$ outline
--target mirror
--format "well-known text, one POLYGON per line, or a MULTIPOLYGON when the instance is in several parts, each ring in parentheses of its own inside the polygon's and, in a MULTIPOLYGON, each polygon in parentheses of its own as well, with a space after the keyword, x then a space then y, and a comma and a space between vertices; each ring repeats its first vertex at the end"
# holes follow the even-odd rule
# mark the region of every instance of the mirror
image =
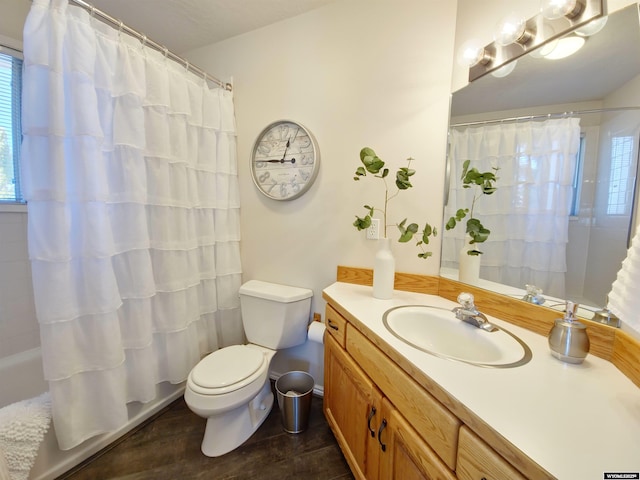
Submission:
MULTIPOLYGON (((567 58, 556 60, 545 59, 534 51, 519 59, 515 68, 510 74, 501 78, 486 74, 452 95, 450 126, 450 143, 454 129, 470 129, 488 125, 499 127, 526 122, 543 122, 551 118, 578 118, 580 131, 579 166, 572 192, 576 192, 568 222, 566 250, 566 268, 561 289, 552 283, 541 295, 547 299, 545 306, 562 306, 565 298, 587 307, 580 315, 590 319, 593 311, 603 308, 635 227, 634 211, 638 147, 640 140, 640 25, 637 5, 633 4, 610 15, 603 29, 587 39, 582 49, 567 58), (619 156, 612 157, 612 151, 619 147, 618 138, 625 138, 627 165, 622 165, 619 156)), ((478 286, 518 298, 525 294, 526 275, 517 281, 498 280, 483 262, 478 286)), ((457 279, 457 256, 462 240, 449 238, 444 233, 441 276, 457 279)), ((445 207, 445 224, 451 214, 451 205, 445 207)), ((491 230, 491 220, 482 221, 491 230)), ((464 225, 455 227, 464 233, 464 225)), ((451 182, 461 182, 452 175, 451 182)), ((490 202, 492 198, 486 197, 482 202, 490 202)), ((500 179, 496 185, 500 189, 500 179)))

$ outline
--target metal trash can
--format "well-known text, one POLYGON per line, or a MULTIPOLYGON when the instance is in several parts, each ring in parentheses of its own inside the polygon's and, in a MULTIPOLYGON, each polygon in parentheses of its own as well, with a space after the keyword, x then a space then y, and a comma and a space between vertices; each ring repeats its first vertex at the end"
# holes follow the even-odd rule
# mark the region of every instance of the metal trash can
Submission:
POLYGON ((299 433, 305 431, 308 425, 309 416, 315 381, 311 375, 302 371, 291 371, 281 376, 276 380, 275 385, 278 403, 282 418, 283 426, 286 433, 299 433))

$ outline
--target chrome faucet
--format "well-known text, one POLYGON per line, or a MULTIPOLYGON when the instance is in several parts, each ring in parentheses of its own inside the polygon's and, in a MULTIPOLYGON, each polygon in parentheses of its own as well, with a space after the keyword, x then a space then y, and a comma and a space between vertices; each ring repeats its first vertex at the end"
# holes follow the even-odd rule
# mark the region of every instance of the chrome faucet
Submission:
POLYGON ((455 314, 456 318, 483 330, 490 332, 496 331, 499 329, 489 322, 485 315, 478 311, 474 303, 474 298, 472 294, 465 292, 458 294, 457 301, 462 306, 456 307, 452 310, 455 314))
POLYGON ((534 304, 541 305, 545 302, 545 298, 542 295, 542 290, 534 285, 526 284, 526 293, 522 300, 534 304))

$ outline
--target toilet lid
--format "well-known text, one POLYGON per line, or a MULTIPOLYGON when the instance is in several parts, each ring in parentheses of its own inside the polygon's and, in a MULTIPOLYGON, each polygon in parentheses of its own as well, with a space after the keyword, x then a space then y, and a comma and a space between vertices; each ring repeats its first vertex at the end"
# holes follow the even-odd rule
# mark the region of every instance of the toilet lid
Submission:
POLYGON ((213 389, 226 387, 240 382, 253 374, 260 368, 264 361, 264 354, 258 350, 242 345, 233 345, 216 351, 210 354, 200 361, 194 368, 191 375, 192 381, 197 385, 204 388, 213 389))

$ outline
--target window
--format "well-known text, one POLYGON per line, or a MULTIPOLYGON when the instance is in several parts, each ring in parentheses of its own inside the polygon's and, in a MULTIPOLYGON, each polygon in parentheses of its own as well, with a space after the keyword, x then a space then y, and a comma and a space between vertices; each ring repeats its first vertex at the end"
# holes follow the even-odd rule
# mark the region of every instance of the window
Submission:
POLYGON ((580 212, 580 198, 582 190, 582 181, 585 158, 586 135, 582 131, 580 137, 579 149, 576 158, 576 163, 574 172, 572 196, 571 212, 570 213, 571 216, 579 216, 580 212))
POLYGON ((607 208, 607 214, 612 215, 625 215, 629 214, 630 197, 632 196, 633 188, 633 183, 632 170, 633 166, 634 136, 621 136, 612 138, 611 151, 611 164, 607 208))
POLYGON ((21 97, 22 75, 22 56, 19 52, 0 46, 0 202, 20 203, 24 202, 21 192, 20 183, 20 171, 19 167, 21 136, 21 97))

